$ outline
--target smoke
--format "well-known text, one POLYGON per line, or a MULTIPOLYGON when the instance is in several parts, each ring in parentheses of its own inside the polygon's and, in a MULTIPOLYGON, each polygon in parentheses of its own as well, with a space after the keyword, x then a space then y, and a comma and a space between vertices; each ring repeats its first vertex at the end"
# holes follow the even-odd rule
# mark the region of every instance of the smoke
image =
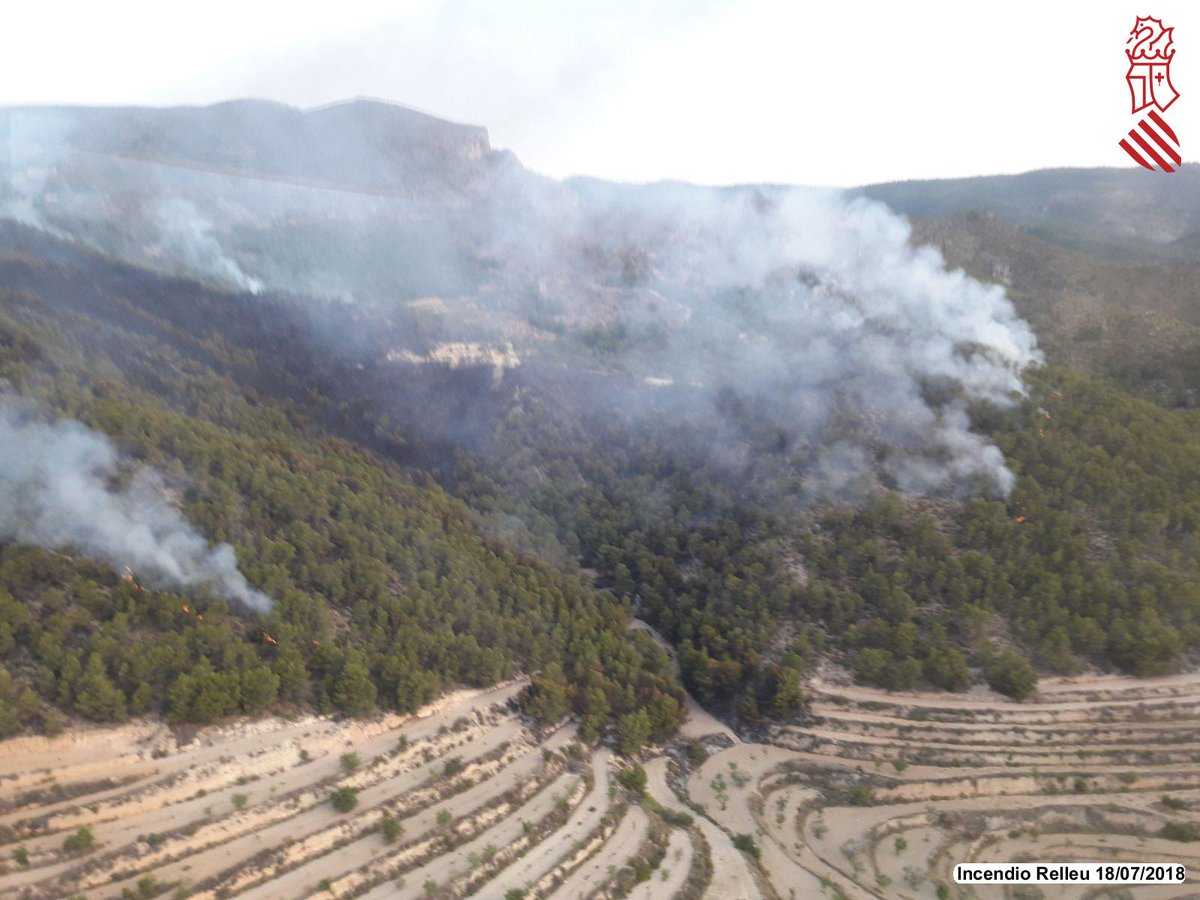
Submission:
POLYGON ((79 125, 66 110, 0 110, 0 215, 61 238, 76 241, 97 250, 255 294, 263 290, 263 282, 246 272, 236 258, 224 249, 216 221, 228 229, 251 214, 236 203, 222 200, 211 217, 201 212, 196 195, 208 201, 238 195, 228 183, 215 192, 202 176, 129 157, 90 152, 75 145, 74 137, 79 125))
MULTIPOLYGON (((1014 478, 997 447, 971 430, 969 411, 974 403, 1010 404, 1023 394, 1021 371, 1041 360, 1034 336, 1001 289, 948 270, 936 249, 912 246, 909 224, 882 205, 831 191, 788 188, 704 188, 681 184, 621 185, 583 179, 559 182, 532 174, 507 154, 491 151, 479 129, 448 125, 384 104, 355 104, 311 112, 249 102, 187 112, 132 110, 127 121, 95 110, 66 130, 59 115, 10 114, 11 172, 7 211, 130 259, 176 268, 246 291, 278 290, 355 299, 355 311, 326 314, 317 327, 332 352, 373 346, 373 362, 405 381, 397 360, 437 360, 439 347, 458 342, 487 349, 512 346, 522 361, 521 381, 566 393, 553 372, 607 373, 606 388, 574 395, 576 405, 600 416, 615 408, 649 428, 685 424, 701 436, 718 468, 750 473, 768 457, 783 464, 812 499, 853 496, 879 482, 914 493, 1010 492, 1014 478)), ((429 429, 427 409, 399 410, 409 393, 378 390, 385 415, 429 429)))
POLYGON ((121 458, 107 437, 75 421, 42 422, 33 406, 11 398, 0 398, 0 534, 2 538, 50 548, 71 548, 118 568, 127 567, 150 584, 184 590, 204 586, 256 612, 270 611, 271 600, 250 586, 237 567, 234 549, 226 543, 213 547, 167 502, 162 480, 154 471, 140 467, 125 487, 113 487, 121 458))
POLYGON ((186 272, 199 273, 253 294, 260 294, 263 289, 262 281, 246 274, 235 260, 226 254, 214 233, 214 225, 199 213, 194 204, 184 198, 168 196, 161 199, 154 208, 154 239, 147 252, 151 257, 164 258, 181 267, 186 272))
MULTIPOLYGON (((715 450, 767 430, 813 499, 858 494, 874 477, 913 493, 962 493, 979 489, 1006 496, 1015 481, 998 448, 971 431, 968 407, 976 401, 1008 406, 1024 393, 1020 372, 1041 359, 1032 330, 1017 315, 1002 289, 948 270, 936 249, 911 246, 909 225, 880 204, 829 191, 797 189, 711 189, 669 184, 633 188, 588 181, 571 184, 571 194, 528 210, 522 229, 507 228, 514 204, 505 202, 491 226, 493 257, 506 260, 507 295, 539 294, 566 328, 602 337, 600 359, 616 370, 638 374, 649 385, 683 385, 710 398, 711 418, 696 425, 707 430, 715 450)), ((671 416, 670 404, 658 403, 649 412, 671 416)))
POLYGON ((46 220, 41 207, 56 160, 61 156, 64 139, 69 131, 69 123, 57 116, 49 114, 32 118, 0 113, 0 214, 26 225, 46 231, 64 239, 67 234, 54 227, 46 220))

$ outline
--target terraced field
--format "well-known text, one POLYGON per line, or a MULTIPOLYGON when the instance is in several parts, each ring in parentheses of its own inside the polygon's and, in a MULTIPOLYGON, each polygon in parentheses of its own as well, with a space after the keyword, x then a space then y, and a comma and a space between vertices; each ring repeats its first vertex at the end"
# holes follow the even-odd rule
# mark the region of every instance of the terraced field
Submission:
POLYGON ((56 738, 20 738, 0 745, 0 898, 234 897, 281 900, 309 897, 494 897, 593 896, 628 892, 638 881, 700 896, 692 870, 696 854, 689 828, 669 826, 656 811, 613 783, 617 762, 608 749, 584 750, 569 724, 535 735, 516 717, 510 702, 524 685, 519 681, 486 691, 461 691, 410 717, 389 716, 366 724, 325 719, 275 720, 203 730, 186 740, 159 724, 79 731, 56 738))
POLYGON ((1200 713, 1200 679, 1195 675, 1152 680, 1109 678, 1043 680, 1038 697, 1019 705, 983 691, 968 695, 886 693, 819 680, 813 684, 812 720, 803 726, 775 729, 768 745, 737 744, 713 755, 688 779, 690 795, 728 832, 755 836, 765 876, 780 897, 826 896, 924 898, 948 897, 1160 898, 1200 896, 1200 713), (957 861, 1105 860, 1182 862, 1195 873, 1184 886, 1099 888, 1087 886, 1028 888, 977 887, 970 891, 953 884, 951 872, 957 861))
MULTIPOLYGON (((606 748, 584 749, 568 722, 539 735, 529 730, 510 704, 524 682, 450 695, 414 716, 350 723, 312 717, 216 727, 185 735, 151 723, 0 743, 0 898, 232 897, 277 900, 314 897, 560 898, 836 898, 1039 897, 997 887, 960 891, 949 874, 959 860, 1166 860, 1200 864, 1200 676, 1140 681, 1111 678, 1044 681, 1036 699, 1019 705, 991 695, 891 694, 817 680, 810 722, 767 734, 768 743, 747 743, 697 708, 678 742, 646 757, 644 796, 622 774, 629 765, 606 748)), ((1045 898, 1200 897, 1192 883, 1173 888, 1047 888, 1045 898)))

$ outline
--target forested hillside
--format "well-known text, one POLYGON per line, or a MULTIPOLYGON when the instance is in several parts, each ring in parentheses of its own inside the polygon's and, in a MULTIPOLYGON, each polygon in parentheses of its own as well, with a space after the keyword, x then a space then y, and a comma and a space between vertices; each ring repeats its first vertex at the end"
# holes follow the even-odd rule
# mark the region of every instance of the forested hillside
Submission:
MULTIPOLYGON (((333 116, 269 109, 252 185, 188 117, 136 117, 156 153, 188 162, 160 184, 137 168, 99 113, 42 194, 21 200, 37 228, 0 222, 0 371, 6 393, 37 400, 45 418, 75 419, 113 439, 127 461, 163 473, 166 495, 208 541, 231 543, 247 581, 275 602, 260 616, 203 591, 161 591, 75 552, 8 543, 0 551, 0 730, 60 727, 66 714, 107 721, 153 711, 184 723, 273 709, 410 710, 456 684, 483 685, 534 672, 525 708, 543 722, 577 712, 588 740, 612 728, 627 749, 672 733, 684 704, 667 655, 627 626, 639 615, 675 647, 684 684, 708 707, 747 727, 806 714, 806 677, 830 660, 872 686, 961 690, 980 681, 1017 698, 1031 694, 1041 673, 1094 668, 1151 676, 1188 666, 1200 644, 1200 311, 1189 207, 1118 202, 1126 173, 1046 173, 1010 181, 869 188, 918 216, 913 230, 879 207, 813 192, 548 182, 487 145, 484 132, 356 103, 333 116), (331 177, 320 155, 273 158, 297 133, 335 144, 346 121, 368 167, 333 200, 301 180, 331 177), (1153 218, 1156 238, 1110 252, 1123 213, 1153 218), (446 172, 424 144, 430 134, 458 149, 446 172), (136 207, 128 234, 96 210, 136 207), (1036 210, 1037 188, 1057 198, 1045 216, 1036 210)), ((255 117, 253 104, 204 114, 255 117)))
POLYGON ((1059 246, 1089 251, 1099 260, 1139 264, 1148 262, 1195 261, 1200 229, 1197 200, 1200 195, 1200 172, 1188 163, 1171 179, 1147 179, 1135 168, 1049 169, 1008 175, 884 183, 862 187, 858 193, 882 201, 903 214, 919 218, 948 218, 985 211, 1059 246))
POLYGON ((111 436, 132 463, 156 468, 190 520, 212 539, 232 542, 248 579, 275 600, 271 614, 260 617, 210 597, 156 591, 76 555, 9 543, 0 557, 0 731, 60 727, 63 712, 102 722, 158 711, 174 721, 209 722, 226 715, 295 706, 360 715, 378 709, 411 710, 455 684, 488 685, 522 672, 545 672, 534 711, 549 720, 575 706, 592 736, 615 720, 638 742, 671 732, 680 717, 679 699, 663 653, 646 638, 627 634, 628 609, 610 595, 486 537, 472 512, 420 473, 410 474, 373 452, 316 426, 311 414, 323 405, 319 396, 297 403, 252 387, 276 378, 250 350, 222 342, 219 328, 245 317, 244 300, 120 267, 72 251, 53 263, 6 251, 0 266, 0 368, 9 390, 40 400, 53 415, 75 418, 111 436), (190 315, 211 313, 211 331, 189 333, 171 320, 169 303, 157 317, 145 301, 163 291, 177 293, 190 315), (114 277, 129 288, 128 298, 106 292, 114 277))
POLYGON ((943 250, 949 263, 977 277, 1004 285, 1018 310, 1032 324, 1051 360, 1063 367, 1098 374, 1166 407, 1196 407, 1200 400, 1200 266, 1194 253, 1171 261, 1127 252, 1124 257, 1063 247, 1058 242, 990 212, 979 211, 942 218, 917 220, 914 239, 931 242, 943 250))
MULTIPOLYGON (((544 670, 535 695, 549 718, 576 704, 594 735, 608 719, 645 710, 652 735, 667 734, 680 712, 662 656, 623 632, 631 605, 679 647, 685 682, 703 701, 744 721, 793 716, 804 706, 803 676, 830 652, 867 684, 964 688, 978 676, 1017 696, 1033 688, 1032 664, 1044 671, 1072 672, 1091 664, 1146 675, 1173 670, 1200 642, 1200 594, 1195 533, 1200 521, 1200 414, 1135 397, 1110 380, 1050 365, 1031 379, 1029 400, 1013 411, 977 407, 974 425, 996 440, 1019 478, 1009 500, 923 500, 884 490, 864 505, 806 506, 788 492, 786 459, 765 428, 754 471, 733 478, 681 436, 633 425, 616 410, 589 418, 546 387, 488 393, 489 439, 470 452, 396 430, 353 385, 336 386, 344 371, 321 360, 282 305, 268 330, 254 301, 104 262, 24 232, 11 232, 4 309, 4 373, 16 389, 113 436, 132 458, 167 472, 189 516, 211 539, 233 542, 249 579, 277 600, 276 611, 259 622, 215 602, 144 590, 85 560, 16 545, 4 551, 7 729, 57 718, 51 708, 108 719, 155 709, 192 722, 289 702, 360 713, 373 708, 409 709, 453 683, 485 684, 528 669, 544 670), (594 570, 619 601, 556 568, 574 558, 594 570)), ((410 406, 426 403, 429 386, 394 386, 410 406)))
MULTIPOLYGON (((979 411, 978 426, 996 438, 1019 477, 1009 500, 931 501, 882 491, 864 505, 799 509, 779 494, 776 476, 733 485, 718 472, 673 460, 654 442, 632 443, 604 454, 575 450, 542 433, 535 442, 560 478, 522 495, 535 510, 560 522, 558 536, 600 571, 617 592, 636 597, 642 614, 680 645, 685 681, 704 700, 749 719, 786 714, 795 707, 799 677, 825 650, 841 651, 861 681, 895 688, 929 684, 957 691, 969 685, 973 666, 1007 692, 1022 695, 1034 687, 1026 664, 1004 648, 1012 648, 1044 670, 1068 674, 1091 664, 1149 676, 1174 670, 1200 642, 1200 573, 1197 569, 1196 534, 1200 521, 1200 414, 1162 408, 1097 378, 1049 367, 1032 379, 1030 400, 1015 412, 979 411)), ((467 495, 502 503, 501 494, 474 482, 467 495)))

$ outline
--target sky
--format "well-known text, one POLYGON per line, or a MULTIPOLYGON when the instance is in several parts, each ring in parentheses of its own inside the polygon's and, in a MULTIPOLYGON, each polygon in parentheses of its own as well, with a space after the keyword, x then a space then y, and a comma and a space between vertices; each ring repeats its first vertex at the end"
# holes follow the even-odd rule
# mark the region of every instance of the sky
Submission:
POLYGON ((1123 48, 1135 15, 1154 14, 1176 29, 1172 77, 1181 97, 1166 115, 1190 159, 1200 107, 1200 2, 1158 2, 1150 9, 1127 2, 803 2, 686 0, 581 2, 520 0, 343 0, 330 4, 213 0, 201 5, 124 0, 90 3, 45 0, 7 6, 0 35, 0 104, 201 104, 239 97, 261 97, 307 107, 356 96, 378 97, 488 129, 493 146, 512 149, 526 166, 554 177, 582 174, 631 182, 671 178, 710 184, 765 182, 844 186, 892 180, 1019 172, 1043 167, 1129 165, 1117 142, 1132 125, 1123 48))

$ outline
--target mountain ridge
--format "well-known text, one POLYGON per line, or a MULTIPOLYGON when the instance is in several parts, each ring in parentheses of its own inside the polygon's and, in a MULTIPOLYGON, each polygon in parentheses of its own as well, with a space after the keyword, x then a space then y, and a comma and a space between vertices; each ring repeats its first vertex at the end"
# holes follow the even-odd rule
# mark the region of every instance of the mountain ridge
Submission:
POLYGON ((9 164, 27 149, 34 156, 53 140, 69 151, 175 165, 246 177, 270 177, 337 188, 403 193, 430 179, 452 187, 469 179, 476 168, 511 158, 511 154, 492 150, 486 128, 456 123, 404 106, 371 99, 357 99, 304 110, 271 101, 249 99, 199 106, 159 107, 8 107, 0 110, 0 142, 10 147, 9 164))

